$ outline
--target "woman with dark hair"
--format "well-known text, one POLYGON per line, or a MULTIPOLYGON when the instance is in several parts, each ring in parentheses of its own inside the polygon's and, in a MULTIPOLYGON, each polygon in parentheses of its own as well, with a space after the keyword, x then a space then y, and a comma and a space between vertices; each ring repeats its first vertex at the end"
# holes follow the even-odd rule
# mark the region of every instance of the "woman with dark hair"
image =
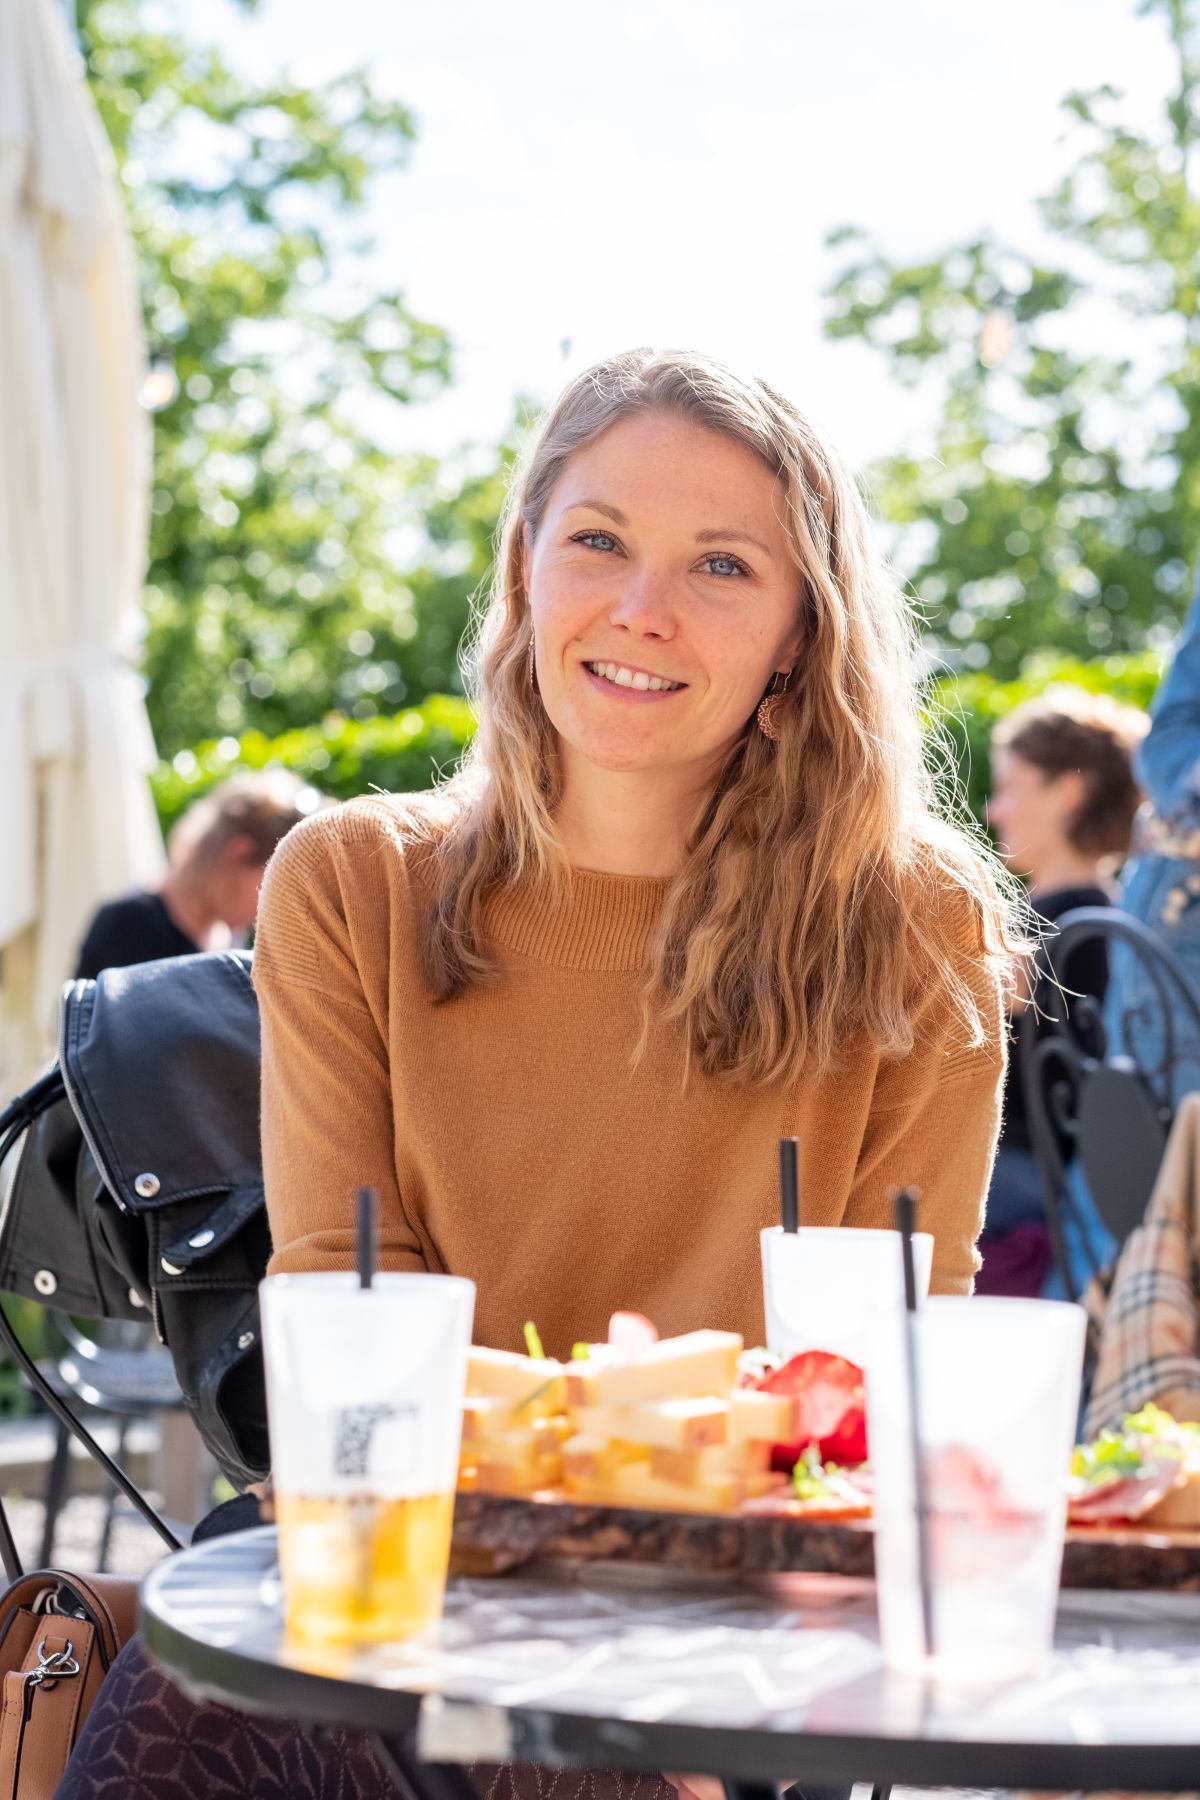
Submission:
MULTIPOLYGON (((346 1269, 354 1260, 353 1192, 367 1182, 380 1192, 383 1266, 469 1275, 477 1284, 476 1334, 484 1344, 517 1349, 531 1317, 552 1354, 602 1333, 614 1309, 641 1310, 669 1334, 707 1325, 762 1339, 758 1230, 777 1217, 776 1140, 798 1135, 806 1222, 851 1227, 889 1225, 894 1185, 921 1188, 921 1224, 935 1235, 934 1291, 968 1293, 999 1115, 1011 929, 986 853, 935 813, 913 691, 910 618, 900 590, 873 549, 861 499, 833 450, 786 400, 700 356, 634 351, 586 371, 566 387, 513 480, 475 666, 480 730, 462 771, 434 795, 365 798, 307 821, 287 838, 267 872, 254 972, 263 1014, 263 1161, 277 1270, 346 1269)), ((158 1749, 126 1735, 125 1782, 149 1796, 158 1749)), ((103 1696, 74 1762, 119 1739, 119 1721, 103 1696)), ((79 1767, 62 1790, 74 1800, 119 1792, 79 1767)), ((126 1684, 174 1705, 133 1652, 126 1684)), ((203 1724, 176 1728, 175 1767, 203 1724)), ((244 1795, 276 1796, 258 1763, 244 1795)), ((614 1792, 619 1778, 590 1773, 591 1792, 614 1792)))
MULTIPOLYGON (((1132 757, 1150 722, 1141 710, 1077 689, 1059 689, 1016 708, 996 729, 992 738, 993 789, 987 812, 1009 866, 1028 879, 1030 904, 1046 928, 1077 907, 1114 904, 1113 875, 1127 854, 1140 792, 1133 771, 1132 757)), ((981 1293, 1033 1296, 1060 1289, 1046 1217, 1042 1178, 1034 1157, 1019 1068, 1013 1060, 1006 1083, 1003 1124, 979 1248, 984 1263, 975 1287, 981 1293)), ((1101 942, 1080 945, 1061 972, 1064 992, 1103 998, 1108 974, 1107 953, 1101 942)), ((1087 1221, 1089 1244, 1070 1247, 1089 1270, 1105 1262, 1108 1237, 1082 1187, 1078 1188, 1078 1210, 1087 1221)), ((1040 1003, 1049 1007, 1043 1022, 1048 1028, 1054 1000, 1042 995, 1040 1003)))

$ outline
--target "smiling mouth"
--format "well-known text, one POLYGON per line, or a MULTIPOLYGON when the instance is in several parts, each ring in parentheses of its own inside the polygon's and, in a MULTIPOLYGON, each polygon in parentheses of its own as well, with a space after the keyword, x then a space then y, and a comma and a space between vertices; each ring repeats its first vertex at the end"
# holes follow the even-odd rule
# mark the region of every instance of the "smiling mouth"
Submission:
POLYGON ((610 662, 586 662, 582 665, 595 677, 616 686, 640 691, 673 692, 681 690, 686 684, 632 669, 624 665, 610 662))

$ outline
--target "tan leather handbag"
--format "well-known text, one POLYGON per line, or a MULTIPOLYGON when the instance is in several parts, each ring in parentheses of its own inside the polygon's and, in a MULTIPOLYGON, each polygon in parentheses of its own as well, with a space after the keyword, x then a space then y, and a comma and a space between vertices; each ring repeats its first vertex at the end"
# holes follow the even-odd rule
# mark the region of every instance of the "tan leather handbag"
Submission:
POLYGON ((137 1582, 127 1578, 47 1570, 21 1575, 0 1600, 0 1800, 51 1800, 85 1719, 120 1648, 133 1635, 136 1625, 137 1582))

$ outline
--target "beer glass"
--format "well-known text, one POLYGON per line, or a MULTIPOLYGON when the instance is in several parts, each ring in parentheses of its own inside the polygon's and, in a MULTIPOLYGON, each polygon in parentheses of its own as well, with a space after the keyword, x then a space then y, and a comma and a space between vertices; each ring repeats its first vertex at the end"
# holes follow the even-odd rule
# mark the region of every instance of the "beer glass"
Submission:
POLYGON ((378 1274, 367 1288, 351 1272, 269 1276, 260 1287, 270 1438, 286 1624, 294 1640, 314 1644, 392 1641, 421 1633, 439 1620, 449 1555, 466 1371, 473 1319, 474 1285, 465 1279, 428 1274, 378 1274))

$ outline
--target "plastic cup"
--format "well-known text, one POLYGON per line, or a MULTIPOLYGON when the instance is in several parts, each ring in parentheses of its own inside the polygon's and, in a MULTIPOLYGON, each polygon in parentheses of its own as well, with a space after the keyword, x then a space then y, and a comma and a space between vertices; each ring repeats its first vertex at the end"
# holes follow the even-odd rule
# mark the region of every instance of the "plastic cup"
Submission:
POLYGON ((884 1660, 890 1668, 950 1681, 993 1682, 1037 1672, 1052 1644, 1066 1517, 1066 1484, 1078 1410, 1085 1327, 1082 1307, 1050 1301, 980 1297, 931 1299, 914 1317, 928 1527, 934 1656, 925 1655, 919 1570, 917 1519, 903 1313, 879 1322, 867 1380, 867 1422, 874 1490, 876 1580, 884 1660))
MULTIPOLYGON (((865 1368, 874 1327, 881 1314, 894 1312, 904 1301, 901 1234, 893 1230, 803 1227, 794 1234, 773 1226, 760 1232, 767 1346, 788 1357, 812 1349, 829 1351, 865 1368)), ((928 1292, 934 1240, 930 1234, 916 1233, 913 1241, 918 1293, 921 1298, 928 1292)))
POLYGON ((305 1644, 326 1645, 401 1640, 429 1628, 440 1619, 449 1554, 467 1364, 473 1320, 474 1285, 463 1278, 418 1274, 379 1274, 366 1290, 352 1273, 271 1276, 260 1285, 272 1466, 286 1625, 291 1638, 305 1644))

